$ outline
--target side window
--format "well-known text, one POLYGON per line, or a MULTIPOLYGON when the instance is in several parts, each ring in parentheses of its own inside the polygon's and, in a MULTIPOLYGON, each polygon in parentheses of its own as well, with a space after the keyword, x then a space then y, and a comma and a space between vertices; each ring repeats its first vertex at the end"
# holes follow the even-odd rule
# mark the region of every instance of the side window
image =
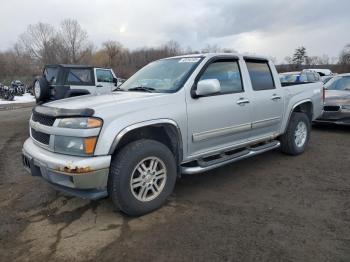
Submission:
POLYGON ((333 82, 333 89, 338 90, 350 90, 350 77, 343 77, 337 80, 338 81, 333 82))
POLYGON ((216 79, 220 82, 221 90, 221 94, 227 94, 231 93, 244 92, 241 78, 239 66, 237 61, 223 61, 219 60, 219 61, 211 63, 206 69, 202 75, 199 80, 212 79, 216 79))
POLYGON ((258 61, 256 62, 250 61, 246 61, 246 63, 250 77, 253 90, 257 91, 264 90, 275 89, 275 85, 273 80, 272 73, 268 64, 268 62, 262 61, 263 62, 258 61))
POLYGON ((105 82, 112 83, 113 81, 113 76, 110 70, 104 69, 96 69, 96 74, 97 82, 105 82))
POLYGON ((92 78, 92 70, 87 68, 80 69, 76 68, 78 69, 71 68, 73 69, 69 69, 69 70, 67 78, 67 82, 71 84, 82 85, 86 84, 89 85, 93 83, 92 78))

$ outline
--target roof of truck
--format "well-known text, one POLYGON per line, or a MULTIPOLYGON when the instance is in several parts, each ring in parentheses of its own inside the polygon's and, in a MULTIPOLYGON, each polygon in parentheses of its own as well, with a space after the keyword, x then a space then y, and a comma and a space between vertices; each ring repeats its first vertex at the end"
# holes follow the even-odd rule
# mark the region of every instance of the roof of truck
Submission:
POLYGON ((271 60, 268 58, 263 56, 255 55, 244 54, 234 53, 200 53, 196 54, 189 54, 164 58, 165 59, 177 58, 196 57, 210 58, 212 57, 221 56, 225 57, 226 56, 234 56, 240 58, 256 60, 271 60))

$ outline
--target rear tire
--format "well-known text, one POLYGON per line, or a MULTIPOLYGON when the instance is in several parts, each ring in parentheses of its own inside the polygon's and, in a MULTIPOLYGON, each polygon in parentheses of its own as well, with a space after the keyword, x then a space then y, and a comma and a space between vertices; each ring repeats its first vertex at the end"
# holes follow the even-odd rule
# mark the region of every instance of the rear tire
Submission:
POLYGON ((42 102, 44 102, 48 100, 50 94, 48 93, 50 92, 49 88, 48 83, 45 77, 41 77, 37 79, 36 79, 33 84, 33 92, 37 103, 42 102))
POLYGON ((281 147, 281 151, 286 154, 293 155, 298 155, 304 152, 308 143, 310 136, 310 123, 309 119, 305 113, 293 112, 290 119, 288 126, 285 133, 280 137, 281 147))
POLYGON ((161 207, 173 191, 175 185, 177 174, 176 162, 174 156, 168 147, 161 143, 153 140, 142 139, 131 143, 125 146, 117 155, 112 158, 111 166, 108 183, 108 191, 111 199, 116 207, 128 215, 133 216, 139 216, 153 211, 161 207))

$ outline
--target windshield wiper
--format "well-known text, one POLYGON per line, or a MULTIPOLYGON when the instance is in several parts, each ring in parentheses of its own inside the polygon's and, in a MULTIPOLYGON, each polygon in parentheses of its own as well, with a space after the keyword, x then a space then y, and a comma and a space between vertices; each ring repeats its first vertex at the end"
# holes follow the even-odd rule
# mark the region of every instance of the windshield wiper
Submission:
POLYGON ((151 92, 155 91, 155 89, 151 87, 139 86, 136 87, 130 88, 129 87, 128 91, 138 91, 151 92))

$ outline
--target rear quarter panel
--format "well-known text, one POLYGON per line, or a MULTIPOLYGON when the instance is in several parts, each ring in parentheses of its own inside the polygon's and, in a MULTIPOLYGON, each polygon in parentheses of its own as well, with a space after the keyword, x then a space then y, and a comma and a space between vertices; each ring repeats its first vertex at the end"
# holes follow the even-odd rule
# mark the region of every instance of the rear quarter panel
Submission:
POLYGON ((281 133, 284 133, 288 124, 290 116, 294 108, 303 103, 307 102, 311 102, 313 107, 313 120, 319 117, 322 113, 323 100, 322 99, 322 92, 323 86, 321 82, 314 83, 310 83, 281 87, 283 91, 284 95, 285 107, 285 116, 282 123, 281 129, 281 133))

